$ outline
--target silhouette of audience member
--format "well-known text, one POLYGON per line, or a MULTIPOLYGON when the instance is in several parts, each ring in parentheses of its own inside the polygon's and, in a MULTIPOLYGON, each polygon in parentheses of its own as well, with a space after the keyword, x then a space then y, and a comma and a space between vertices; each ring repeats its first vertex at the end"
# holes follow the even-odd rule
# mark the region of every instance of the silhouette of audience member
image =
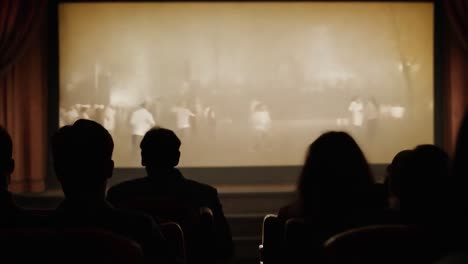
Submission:
POLYGON ((400 186, 400 181, 402 172, 407 165, 413 152, 412 150, 403 150, 396 154, 391 163, 387 167, 386 171, 387 175, 386 174, 385 184, 387 189, 388 197, 388 207, 392 210, 399 210, 399 199, 398 201, 400 186))
MULTIPOLYGON (((216 260, 221 261, 229 259, 233 253, 233 244, 230 229, 224 215, 216 188, 187 179, 185 179, 179 170, 175 168, 179 164, 181 142, 174 132, 170 130, 162 128, 154 128, 146 133, 140 145, 142 160, 142 164, 146 169, 148 176, 146 177, 124 182, 109 189, 107 198, 110 202, 116 204, 121 204, 121 202, 139 198, 145 198, 184 202, 191 208, 197 210, 202 207, 207 207, 212 210, 214 218, 214 243, 210 253, 216 260)), ((188 252, 188 258, 197 261, 197 252, 195 252, 197 241, 193 241, 192 245, 189 244, 188 252)))
POLYGON ((32 227, 41 225, 43 222, 41 217, 34 216, 16 205, 11 194, 8 189, 11 175, 14 171, 15 163, 12 156, 13 150, 12 140, 6 129, 0 126, 0 216, 0 227, 32 227))
POLYGON ((165 263, 172 262, 172 258, 167 254, 168 250, 166 242, 162 235, 158 226, 150 217, 143 214, 129 212, 114 208, 105 200, 105 194, 107 181, 112 175, 114 164, 112 159, 113 141, 109 133, 99 124, 93 121, 80 119, 72 125, 63 127, 52 137, 52 150, 55 172, 65 194, 65 198, 51 217, 53 227, 78 228, 97 228, 107 230, 127 237, 137 242, 142 246, 147 262, 158 263, 165 263))
POLYGON ((392 175, 390 179, 390 191, 398 201, 400 217, 405 224, 429 227, 441 224, 448 215, 446 210, 448 205, 449 189, 449 157, 443 150, 436 146, 432 145, 420 145, 410 152, 403 152, 405 156, 400 158, 399 164, 395 167, 392 175))
POLYGON ((353 138, 344 132, 328 132, 323 134, 310 145, 304 166, 297 185, 298 200, 292 204, 280 210, 279 216, 284 218, 295 217, 302 217, 306 220, 321 221, 328 225, 335 225, 339 229, 353 224, 350 217, 358 216, 362 213, 367 213, 370 209, 374 209, 374 201, 373 181, 369 166, 363 153, 353 138))
POLYGON ((297 201, 279 210, 278 217, 284 220, 297 217, 304 218, 306 224, 303 241, 307 241, 307 245, 286 257, 288 262, 294 259, 308 258, 309 262, 314 261, 322 262, 322 246, 326 239, 337 233, 356 227, 377 223, 382 214, 377 210, 379 206, 374 189, 373 180, 369 166, 363 153, 353 138, 345 132, 336 132, 332 131, 323 134, 310 145, 297 187, 298 197, 297 201))
POLYGON ((439 147, 432 145, 419 145, 414 149, 404 154, 405 156, 401 158, 398 167, 394 170, 390 179, 390 192, 398 202, 399 206, 395 207, 398 217, 399 223, 415 227, 419 229, 428 235, 425 240, 432 244, 433 248, 431 254, 442 255, 457 249, 457 240, 454 234, 460 233, 455 224, 458 220, 453 214, 454 210, 453 204, 450 171, 450 160, 447 154, 439 147))

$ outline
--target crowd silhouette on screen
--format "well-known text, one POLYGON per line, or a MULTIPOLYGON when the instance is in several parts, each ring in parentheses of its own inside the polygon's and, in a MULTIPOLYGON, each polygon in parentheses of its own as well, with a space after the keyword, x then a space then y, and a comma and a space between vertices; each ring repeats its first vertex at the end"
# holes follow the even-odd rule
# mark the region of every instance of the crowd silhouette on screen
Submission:
MULTIPOLYGON (((7 189, 15 166, 12 140, 7 131, 0 126, 0 222, 2 230, 25 228, 46 230, 51 229, 98 229, 124 237, 136 243, 141 250, 145 263, 226 263, 233 259, 234 249, 231 231, 223 211, 217 190, 211 186, 185 178, 177 168, 181 154, 180 147, 183 143, 173 131, 158 127, 151 128, 143 136, 139 146, 141 150, 141 164, 146 170, 147 176, 121 183, 111 187, 106 194, 107 182, 113 176, 114 164, 112 157, 114 143, 111 134, 100 124, 91 120, 79 119, 71 125, 62 126, 51 139, 53 167, 65 197, 58 207, 45 215, 21 208, 15 204, 12 194, 7 189), (170 234, 164 231, 165 223, 176 222, 184 236, 183 247, 187 254, 179 258, 170 234)), ((420 145, 398 152, 386 170, 386 178, 383 185, 377 187, 364 153, 354 139, 346 132, 332 131, 324 133, 310 144, 297 184, 297 198, 288 205, 278 205, 279 210, 276 220, 283 229, 285 240, 279 243, 279 252, 272 252, 277 258, 270 262, 292 263, 306 260, 312 263, 338 263, 330 260, 326 248, 356 234, 362 234, 362 228, 373 226, 402 226, 423 235, 425 242, 431 242, 424 253, 433 261, 440 259, 442 263, 452 263, 451 253, 465 256, 468 213, 468 111, 460 128, 453 160, 443 149, 433 145, 420 145), (291 219, 300 219, 300 232, 292 236, 293 227, 291 219), (298 239, 292 248, 289 243, 291 238, 298 239)), ((387 248, 389 256, 396 250, 387 248)), ((386 263, 383 255, 382 263, 386 263)))

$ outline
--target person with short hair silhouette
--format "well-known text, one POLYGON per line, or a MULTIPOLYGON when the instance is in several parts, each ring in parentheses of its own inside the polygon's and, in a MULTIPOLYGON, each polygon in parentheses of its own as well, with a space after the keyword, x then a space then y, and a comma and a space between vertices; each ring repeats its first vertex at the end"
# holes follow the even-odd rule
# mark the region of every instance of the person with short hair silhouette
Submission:
POLYGON ((147 262, 158 263, 165 263, 172 262, 172 257, 168 255, 167 243, 161 233, 159 227, 152 218, 143 214, 115 209, 107 201, 105 196, 107 181, 112 175, 114 164, 112 157, 114 144, 109 132, 101 125, 94 121, 80 119, 72 125, 61 127, 52 139, 52 151, 55 173, 62 186, 65 198, 51 217, 51 222, 54 227, 77 228, 97 228, 107 230, 127 237, 137 242, 142 246, 147 262))
POLYGON ((420 145, 413 149, 401 163, 397 172, 393 174, 390 180, 390 190, 398 200, 399 204, 397 212, 399 223, 415 227, 427 234, 426 241, 434 244, 434 251, 430 253, 443 255, 454 250, 458 247, 456 238, 461 231, 453 228, 456 227, 457 218, 453 213, 453 206, 450 170, 450 160, 448 154, 440 148, 434 145, 425 144, 427 145, 420 145))
MULTIPOLYGON (((207 207, 212 210, 214 218, 214 246, 211 250, 210 254, 218 260, 227 260, 232 256, 233 248, 231 233, 223 212, 216 188, 184 178, 180 171, 176 167, 179 162, 181 141, 173 131, 163 128, 153 128, 145 134, 140 146, 141 150, 142 164, 146 169, 148 176, 121 183, 110 188, 108 192, 108 199, 111 203, 120 204, 124 201, 140 198, 148 198, 177 201, 181 201, 188 204, 192 208, 197 209, 203 207, 207 207)), ((200 260, 197 255, 198 252, 194 252, 189 245, 188 252, 188 259, 195 263, 200 260)), ((192 246, 199 246, 195 240, 192 246)))
POLYGON ((15 164, 13 157, 13 147, 12 140, 6 129, 0 126, 0 228, 21 227, 30 227, 41 226, 43 223, 43 219, 38 216, 34 216, 16 205, 13 198, 12 193, 9 192, 8 188, 13 170, 14 172, 15 164))
POLYGON ((390 179, 390 188, 392 192, 397 198, 399 202, 399 210, 402 220, 405 224, 418 225, 439 225, 446 217, 445 213, 447 193, 449 186, 449 167, 450 161, 448 155, 440 148, 434 145, 427 144, 418 146, 407 155, 390 179))
POLYGON ((389 209, 394 210, 399 210, 399 201, 398 197, 401 189, 400 187, 401 183, 400 179, 406 165, 411 159, 413 152, 412 150, 403 150, 398 152, 392 160, 390 164, 387 166, 386 171, 385 185, 388 196, 388 205, 389 209))

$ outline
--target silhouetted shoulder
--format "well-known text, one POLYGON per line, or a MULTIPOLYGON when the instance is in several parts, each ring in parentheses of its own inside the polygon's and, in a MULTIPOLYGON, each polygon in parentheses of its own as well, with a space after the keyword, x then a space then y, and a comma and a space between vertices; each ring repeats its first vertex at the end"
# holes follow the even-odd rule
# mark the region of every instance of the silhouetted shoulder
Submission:
POLYGON ((217 196, 218 194, 217 189, 209 185, 205 184, 195 181, 187 179, 185 179, 184 182, 186 190, 192 192, 196 194, 204 194, 208 196, 217 196))
POLYGON ((113 186, 108 190, 115 190, 120 191, 125 190, 130 188, 131 189, 138 187, 139 188, 143 186, 147 186, 149 181, 148 181, 147 177, 143 177, 145 178, 139 178, 122 182, 113 186))
POLYGON ((140 178, 127 181, 120 183, 115 185, 110 188, 107 193, 107 199, 111 202, 116 199, 120 198, 117 196, 123 196, 127 197, 131 196, 134 197, 140 194, 144 194, 151 190, 151 185, 147 177, 143 178, 140 178))

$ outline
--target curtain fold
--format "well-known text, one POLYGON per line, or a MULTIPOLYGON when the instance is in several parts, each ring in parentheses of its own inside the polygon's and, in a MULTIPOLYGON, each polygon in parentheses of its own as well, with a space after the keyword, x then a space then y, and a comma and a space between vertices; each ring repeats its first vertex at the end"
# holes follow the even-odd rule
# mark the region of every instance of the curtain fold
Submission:
POLYGON ((12 137, 14 146, 13 151, 16 166, 10 187, 11 191, 22 192, 38 192, 44 190, 44 180, 46 175, 47 155, 47 78, 47 33, 45 0, 1 0, 0 5, 0 124, 8 130, 12 137))
POLYGON ((39 20, 44 15, 46 0, 2 0, 0 3, 0 77, 4 74, 19 57, 28 46, 33 31, 40 25, 39 20))
POLYGON ((453 153, 455 146, 456 139, 459 126, 464 113, 468 105, 468 1, 464 0, 451 0, 449 1, 444 1, 444 26, 445 24, 444 33, 444 59, 445 63, 444 68, 444 94, 445 98, 444 121, 445 136, 444 141, 446 149, 449 153, 453 153))
POLYGON ((464 0, 451 0, 449 1, 444 1, 447 15, 450 23, 451 28, 460 42, 461 47, 466 51, 468 51, 468 1, 464 0))

